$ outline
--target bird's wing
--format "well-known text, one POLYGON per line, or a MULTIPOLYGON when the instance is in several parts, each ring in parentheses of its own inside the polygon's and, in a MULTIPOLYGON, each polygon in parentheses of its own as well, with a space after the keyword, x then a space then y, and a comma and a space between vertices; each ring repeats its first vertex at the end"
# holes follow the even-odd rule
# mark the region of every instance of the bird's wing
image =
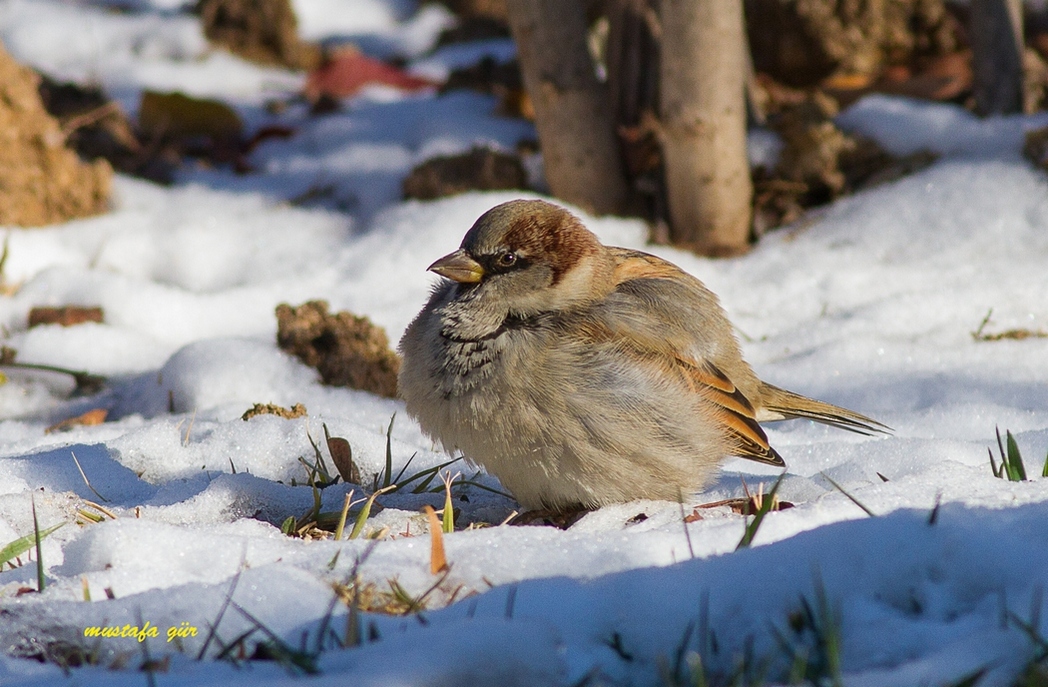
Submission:
POLYGON ((724 316, 716 299, 700 282, 670 263, 648 254, 613 248, 617 262, 615 272, 616 290, 605 299, 601 317, 623 347, 647 363, 661 368, 661 373, 677 377, 691 391, 705 401, 733 447, 733 455, 783 467, 785 462, 769 444, 766 434, 757 422, 754 407, 737 385, 714 362, 718 357, 738 355, 730 324, 724 316))
POLYGON ((782 467, 786 466, 783 459, 769 444, 767 436, 756 420, 754 408, 737 387, 716 367, 708 362, 699 362, 676 357, 674 362, 691 390, 711 403, 716 409, 716 416, 731 438, 735 448, 734 455, 764 463, 782 467))

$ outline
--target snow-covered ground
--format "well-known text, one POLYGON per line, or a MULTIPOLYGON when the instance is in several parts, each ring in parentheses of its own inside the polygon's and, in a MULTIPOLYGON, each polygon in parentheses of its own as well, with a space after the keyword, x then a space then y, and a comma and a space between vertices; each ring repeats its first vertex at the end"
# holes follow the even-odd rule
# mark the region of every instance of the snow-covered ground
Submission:
MULTIPOLYGON (((103 373, 111 382, 99 396, 69 398, 72 383, 62 376, 9 372, 0 400, 0 546, 32 531, 31 498, 42 527, 68 522, 43 542, 47 592, 15 595, 36 583, 35 564, 0 572, 0 685, 143 684, 143 656, 170 658, 152 675, 157 684, 289 685, 295 671, 275 663, 196 660, 211 626, 224 644, 260 625, 308 654, 323 646, 311 684, 678 684, 697 666, 725 681, 744 665, 751 678, 785 682, 792 657, 807 647, 810 666, 820 661, 817 636, 837 638, 845 685, 944 685, 985 669, 980 685, 1007 685, 1038 650, 1021 623, 1040 621, 1048 575, 1048 479, 1038 477, 1048 444, 1048 339, 977 341, 971 335, 992 308, 984 333, 1048 330, 1048 180, 1019 157, 1023 131, 1048 123, 1043 116, 979 121, 955 107, 870 96, 841 115, 842 125, 875 137, 896 153, 928 148, 944 154, 937 164, 911 177, 847 198, 793 227, 771 234, 745 258, 715 262, 666 248, 646 248, 685 267, 721 296, 756 370, 767 381, 864 412, 895 428, 893 437, 863 437, 800 421, 768 427, 769 436, 789 466, 779 494, 796 507, 768 515, 749 550, 735 551, 745 520, 726 508, 705 509, 685 525, 679 503, 634 502, 591 513, 571 529, 498 526, 516 504, 476 485, 453 488, 462 516, 493 525, 446 535, 448 577, 433 576, 422 504, 443 505, 443 494, 383 495, 366 531, 390 530, 381 542, 289 539, 275 524, 314 505, 302 462, 324 430, 348 439, 365 477, 383 469, 390 416, 395 470, 416 454, 408 473, 445 461, 395 401, 319 384, 315 373, 276 348, 274 307, 321 298, 380 323, 395 343, 435 279, 424 267, 454 248, 479 213, 517 193, 473 193, 429 203, 399 201, 399 180, 418 161, 483 143, 508 148, 534 133, 527 123, 496 117, 494 99, 470 93, 404 95, 376 87, 347 102, 342 112, 313 119, 296 106, 278 117, 265 114, 264 101, 292 96, 304 76, 250 65, 207 46, 194 17, 176 12, 179 2, 138 0, 133 13, 112 12, 105 1, 5 0, 0 4, 0 38, 17 58, 60 78, 100 83, 133 114, 141 89, 178 90, 227 100, 254 126, 271 120, 296 128, 294 138, 266 143, 253 153, 254 175, 187 170, 170 189, 119 177, 112 213, 43 229, 7 229, 0 326, 19 360, 103 373), (333 600, 332 586, 354 573, 383 592, 395 581, 411 596, 431 591, 417 616, 364 615, 362 647, 337 649, 348 628, 346 606, 333 600), (1014 432, 1033 479, 1018 484, 992 476, 987 453, 997 426, 1014 432), (25 329, 31 306, 101 305, 106 323, 25 329), (99 665, 70 671, 8 655, 71 654, 92 654, 99 665), (51 423, 101 406, 109 410, 108 423, 45 435, 51 423), (259 402, 307 406, 307 419, 239 418, 259 402), (147 624, 157 638, 84 638, 84 628, 147 624), (296 209, 286 201, 315 186, 330 187, 337 209, 296 209), (85 498, 103 504, 119 518, 86 526, 72 523, 85 498), (196 628, 198 634, 167 641, 169 628, 196 628), (830 483, 831 479, 875 514, 872 518, 830 483)), ((304 35, 319 40, 354 39, 375 54, 406 54, 417 72, 437 76, 470 57, 468 48, 429 51, 448 14, 397 0, 297 0, 304 35)), ((715 483, 684 508, 771 486, 777 471, 733 459, 715 483)), ((606 243, 645 249, 646 228, 634 220, 585 218, 606 243)), ((323 511, 338 511, 349 486, 324 489, 323 511)), ((507 43, 485 42, 472 51, 506 54, 507 43)))

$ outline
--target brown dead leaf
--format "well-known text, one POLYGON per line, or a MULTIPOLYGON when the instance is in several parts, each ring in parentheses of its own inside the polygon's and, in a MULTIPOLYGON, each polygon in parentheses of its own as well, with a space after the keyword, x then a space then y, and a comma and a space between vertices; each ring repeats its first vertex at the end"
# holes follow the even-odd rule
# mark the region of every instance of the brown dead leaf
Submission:
POLYGON ((88 411, 76 417, 70 418, 54 424, 47 428, 44 433, 48 434, 60 431, 68 431, 78 426, 92 426, 104 423, 108 413, 107 409, 101 408, 96 408, 88 411))
MULTIPOLYGON (((695 506, 693 514, 685 518, 685 522, 693 522, 702 518, 697 509, 707 509, 725 506, 730 508, 733 512, 743 515, 751 515, 757 513, 760 507, 758 501, 761 496, 754 496, 726 499, 695 506)), ((775 499, 771 509, 773 511, 789 509, 795 507, 792 502, 775 499)))
POLYGON ((351 447, 349 443, 345 438, 328 436, 326 440, 330 455, 334 464, 344 482, 352 484, 361 484, 361 478, 359 469, 353 460, 351 447))
POLYGON ((36 326, 48 324, 56 324, 66 327, 88 322, 102 323, 104 315, 102 307, 65 306, 59 307, 41 307, 33 307, 28 314, 28 327, 32 328, 36 326))
POLYGON ((431 539, 431 557, 430 564, 431 574, 436 574, 447 570, 448 568, 443 542, 443 532, 441 522, 432 506, 426 504, 422 509, 426 515, 428 520, 431 539))
POLYGON ((207 136, 214 140, 238 139, 243 129, 243 123, 238 114, 229 106, 216 100, 193 98, 180 92, 162 93, 147 90, 143 92, 139 112, 139 127, 147 134, 158 139, 194 136, 207 136))
POLYGON ((882 78, 874 85, 872 90, 890 94, 936 101, 952 100, 971 90, 973 82, 972 55, 970 51, 961 51, 938 56, 925 62, 924 68, 901 80, 894 80, 890 78, 882 78))

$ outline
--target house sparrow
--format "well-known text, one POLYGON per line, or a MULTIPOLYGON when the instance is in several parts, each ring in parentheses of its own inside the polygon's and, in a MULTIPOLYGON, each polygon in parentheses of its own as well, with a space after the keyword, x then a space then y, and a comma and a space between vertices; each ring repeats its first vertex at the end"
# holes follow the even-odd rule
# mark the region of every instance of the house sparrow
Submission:
POLYGON ((862 433, 881 432, 888 428, 860 414, 786 391, 759 380, 743 358, 731 326, 715 295, 698 280, 667 261, 642 252, 605 246, 568 211, 547 202, 518 200, 502 204, 483 214, 466 234, 460 248, 427 268, 444 278, 400 340, 399 393, 423 430, 449 450, 457 450, 495 475, 524 507, 550 510, 591 509, 608 503, 642 499, 679 500, 703 487, 724 457, 737 456, 777 466, 786 466, 757 422, 801 417, 862 433))

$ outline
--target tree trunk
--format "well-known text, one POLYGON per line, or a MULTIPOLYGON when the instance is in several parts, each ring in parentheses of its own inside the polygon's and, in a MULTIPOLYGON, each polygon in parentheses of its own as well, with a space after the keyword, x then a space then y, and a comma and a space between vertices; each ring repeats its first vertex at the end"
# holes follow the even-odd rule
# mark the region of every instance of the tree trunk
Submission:
POLYGON ((672 242, 705 254, 718 256, 738 254, 748 249, 750 235, 752 186, 746 148, 746 111, 745 96, 747 63, 742 0, 662 0, 660 16, 662 25, 660 98, 663 142, 672 242))
POLYGON ((1022 0, 971 0, 969 30, 973 54, 974 87, 977 113, 983 116, 1022 112, 1024 100, 1022 0))
POLYGON ((659 39, 658 0, 606 0, 605 5, 609 26, 606 55, 607 79, 611 108, 616 125, 627 177, 631 189, 633 209, 652 222, 652 242, 663 244, 669 243, 668 218, 660 143, 658 139, 659 39))
POLYGON ((600 214, 621 212, 625 209, 628 195, 624 171, 606 91, 597 79, 586 41, 587 31, 584 4, 575 0, 509 0, 508 6, 511 31, 515 40, 525 85, 533 103, 547 181, 554 196, 600 214))

